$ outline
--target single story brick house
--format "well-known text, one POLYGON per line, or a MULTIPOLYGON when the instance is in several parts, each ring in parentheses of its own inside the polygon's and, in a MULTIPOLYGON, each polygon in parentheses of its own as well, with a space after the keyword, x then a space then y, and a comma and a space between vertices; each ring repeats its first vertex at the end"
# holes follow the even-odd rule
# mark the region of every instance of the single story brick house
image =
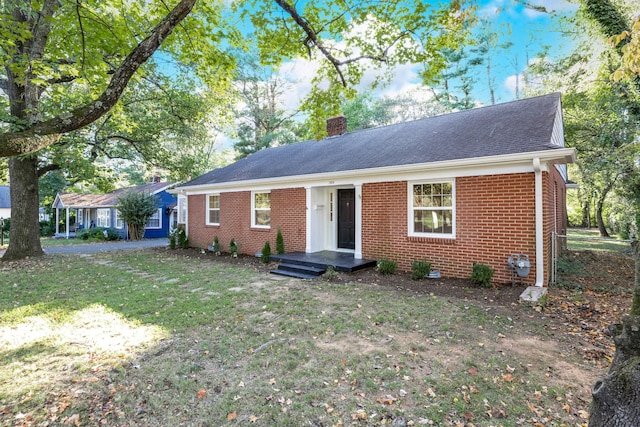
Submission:
POLYGON ((175 225, 177 215, 174 211, 176 204, 176 196, 166 191, 175 184, 168 182, 162 182, 156 177, 152 183, 119 189, 109 193, 99 194, 58 193, 52 205, 56 212, 56 236, 69 238, 75 236, 75 232, 87 228, 113 228, 123 239, 128 237, 127 226, 118 215, 117 205, 119 197, 129 192, 146 192, 156 195, 159 201, 157 211, 149 221, 145 231, 144 238, 167 238, 170 228, 175 225), (64 220, 64 231, 60 232, 61 220, 64 220))
POLYGON ((223 168, 213 170, 172 190, 178 197, 178 222, 185 225, 191 246, 206 248, 217 235, 224 248, 231 239, 236 239, 243 254, 256 254, 268 240, 273 246, 278 228, 282 231, 287 251, 301 251, 309 254, 327 250, 352 253, 354 258, 396 260, 399 270, 410 271, 413 260, 426 260, 445 277, 468 278, 474 262, 486 264, 495 269, 494 282, 510 283, 512 271, 507 259, 513 254, 526 254, 532 269, 523 282, 542 287, 548 284, 551 262, 551 232, 566 233, 565 189, 568 178, 566 164, 575 161, 575 150, 564 146, 561 95, 556 93, 392 125, 346 133, 346 119, 341 116, 327 120, 328 137, 320 141, 309 141, 262 150, 223 168))

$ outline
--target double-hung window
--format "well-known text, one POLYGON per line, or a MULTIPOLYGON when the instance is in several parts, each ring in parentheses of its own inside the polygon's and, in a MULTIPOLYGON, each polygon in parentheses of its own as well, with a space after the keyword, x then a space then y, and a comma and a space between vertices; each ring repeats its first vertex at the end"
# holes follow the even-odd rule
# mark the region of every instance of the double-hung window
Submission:
POLYGON ((146 228, 153 229, 158 229, 162 228, 162 208, 158 208, 149 220, 146 226, 146 228))
POLYGON ((96 213, 97 217, 96 218, 96 226, 106 228, 111 226, 111 210, 107 208, 99 208, 96 213))
POLYGON ((269 228, 270 226, 271 209, 270 208, 270 192, 252 192, 252 226, 254 227, 269 228))
POLYGON ((220 195, 216 194, 210 194, 206 196, 206 225, 220 225, 220 195))
POLYGON ((409 183, 409 235, 413 236, 455 238, 455 189, 453 181, 443 181, 439 182, 409 183))

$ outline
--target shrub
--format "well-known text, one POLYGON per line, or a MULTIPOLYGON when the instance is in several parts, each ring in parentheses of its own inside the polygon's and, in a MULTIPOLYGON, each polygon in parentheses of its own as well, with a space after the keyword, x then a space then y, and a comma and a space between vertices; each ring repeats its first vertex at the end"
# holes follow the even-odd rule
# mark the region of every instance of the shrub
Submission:
POLYGON ((233 257, 237 257, 238 253, 238 245, 235 239, 231 239, 229 246, 229 252, 233 257))
POLYGON ((44 237, 50 237, 54 235, 55 233, 55 224, 52 224, 51 221, 41 221, 39 222, 40 228, 40 235, 44 237))
POLYGON ((397 263, 394 261, 387 259, 382 259, 378 262, 377 266, 378 270, 380 273, 385 275, 392 274, 396 271, 397 267, 397 263))
POLYGON ((150 219, 157 211, 160 203, 158 197, 150 193, 142 192, 134 192, 130 191, 118 197, 118 213, 123 220, 127 225, 131 240, 141 240, 144 236, 146 225, 150 219))
POLYGON ((177 246, 182 249, 187 249, 189 245, 185 227, 182 225, 178 225, 177 229, 176 230, 177 242, 177 246))
POLYGON ((322 275, 325 280, 330 281, 334 280, 338 278, 338 274, 334 266, 330 265, 328 265, 324 274, 322 275))
POLYGON ((470 278, 472 282, 484 288, 491 288, 491 280, 494 274, 494 269, 493 269, 487 265, 473 262, 472 274, 470 278))
POLYGON ((424 278, 430 274, 431 270, 431 264, 425 261, 415 260, 412 264, 412 273, 411 278, 414 280, 419 280, 424 278))
POLYGON ((276 253, 279 254, 284 254, 285 252, 285 248, 284 241, 280 228, 278 228, 276 239, 276 253))
POLYGON ((112 228, 90 228, 88 229, 83 229, 77 232, 76 237, 82 240, 92 240, 111 241, 118 240, 120 237, 118 233, 112 228))
POLYGON ((262 262, 266 264, 269 263, 271 254, 271 249, 269 241, 266 241, 265 245, 263 246, 261 254, 261 258, 262 262))
POLYGON ((214 236, 213 244, 212 247, 213 251, 216 255, 220 255, 221 251, 221 246, 219 242, 219 240, 217 236, 214 236))
POLYGON ((177 240, 177 228, 174 227, 170 229, 168 236, 169 243, 169 247, 170 249, 174 249, 176 248, 177 240))

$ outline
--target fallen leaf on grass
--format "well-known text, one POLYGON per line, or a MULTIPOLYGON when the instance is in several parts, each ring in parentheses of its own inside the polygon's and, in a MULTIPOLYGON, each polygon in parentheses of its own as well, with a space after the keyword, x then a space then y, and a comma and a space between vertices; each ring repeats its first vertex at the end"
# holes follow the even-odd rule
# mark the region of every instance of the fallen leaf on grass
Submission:
POLYGON ((197 398, 202 399, 206 396, 207 393, 205 389, 200 389, 197 393, 197 398))
POLYGON ((375 402, 387 405, 391 405, 395 403, 397 400, 398 399, 390 395, 388 395, 383 398, 379 398, 375 400, 377 401, 375 402))
POLYGON ((237 412, 235 411, 233 412, 228 414, 227 416, 227 420, 232 421, 230 420, 235 420, 237 417, 237 412))
POLYGON ((352 413, 351 416, 352 420, 365 420, 367 419, 367 415, 365 411, 361 410, 360 410, 355 413, 352 413))

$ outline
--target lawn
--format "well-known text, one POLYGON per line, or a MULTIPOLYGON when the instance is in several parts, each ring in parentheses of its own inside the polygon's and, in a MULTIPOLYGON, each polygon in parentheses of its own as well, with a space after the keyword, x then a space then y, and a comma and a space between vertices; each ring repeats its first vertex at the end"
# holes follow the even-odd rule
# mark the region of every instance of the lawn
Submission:
POLYGON ((578 334, 563 333, 541 307, 443 297, 429 291, 413 292, 361 281, 304 281, 275 277, 253 262, 233 261, 198 252, 161 250, 103 253, 83 257, 52 256, 20 262, 0 262, 0 425, 219 426, 249 425, 264 426, 428 425, 447 426, 586 426, 590 386, 607 368, 584 358, 577 348, 586 345, 578 334))
POLYGON ((568 249, 576 251, 585 250, 611 252, 626 252, 630 251, 630 242, 615 237, 605 238, 600 237, 598 229, 584 229, 574 228, 567 231, 567 245, 568 249))

